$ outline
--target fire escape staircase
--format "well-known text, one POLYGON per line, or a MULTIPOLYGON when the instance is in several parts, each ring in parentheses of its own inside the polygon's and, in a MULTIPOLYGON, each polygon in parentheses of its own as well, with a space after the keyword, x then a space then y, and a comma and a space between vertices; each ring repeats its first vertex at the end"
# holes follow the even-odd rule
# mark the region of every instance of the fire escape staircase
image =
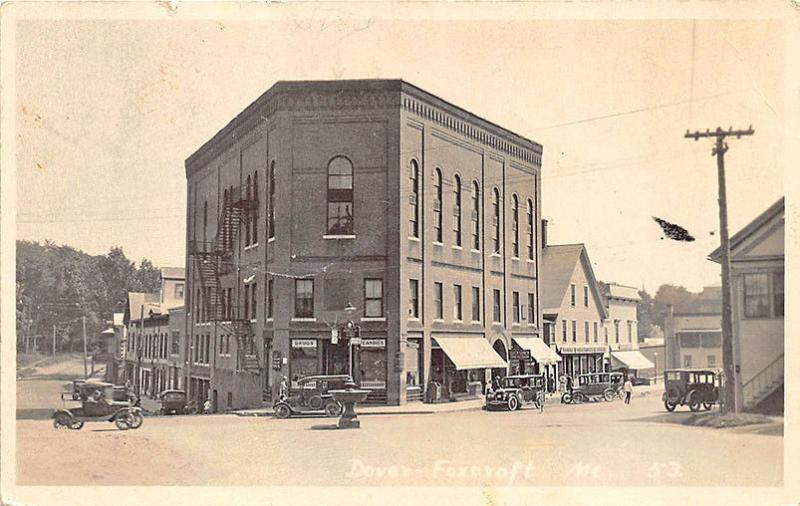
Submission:
POLYGON ((742 385, 742 389, 743 393, 744 407, 747 411, 757 406, 776 390, 784 384, 784 354, 781 354, 752 378, 742 385))
POLYGON ((235 239, 248 211, 257 206, 257 201, 250 197, 250 192, 244 192, 242 186, 230 190, 228 198, 224 200, 218 221, 217 234, 211 242, 189 241, 189 253, 193 258, 200 280, 200 285, 203 289, 203 306, 207 319, 236 338, 238 351, 237 358, 237 369, 257 374, 262 371, 254 340, 252 325, 249 320, 239 318, 240 311, 231 311, 232 307, 226 308, 223 300, 220 277, 231 272, 234 264, 233 258, 235 239))

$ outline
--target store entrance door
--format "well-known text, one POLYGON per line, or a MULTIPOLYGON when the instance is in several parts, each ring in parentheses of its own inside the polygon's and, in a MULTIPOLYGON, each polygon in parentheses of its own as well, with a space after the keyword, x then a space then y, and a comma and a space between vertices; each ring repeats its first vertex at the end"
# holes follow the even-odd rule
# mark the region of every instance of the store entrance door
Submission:
POLYGON ((349 358, 348 348, 346 343, 340 340, 338 344, 333 344, 329 341, 323 341, 322 368, 322 373, 328 375, 347 374, 351 371, 348 362, 349 358))

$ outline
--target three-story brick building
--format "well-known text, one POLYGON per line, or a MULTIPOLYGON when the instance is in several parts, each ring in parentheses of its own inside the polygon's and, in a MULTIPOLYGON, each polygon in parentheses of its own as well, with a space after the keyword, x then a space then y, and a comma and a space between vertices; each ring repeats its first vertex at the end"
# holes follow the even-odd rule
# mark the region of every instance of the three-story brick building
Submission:
POLYGON ((540 335, 541 309, 538 301, 541 146, 400 80, 278 82, 187 159, 187 341, 189 393, 197 399, 224 399, 233 408, 252 406, 275 393, 282 376, 294 380, 313 374, 350 373, 362 387, 372 390, 369 401, 396 404, 420 398, 426 388, 448 397, 469 394, 493 367, 507 369, 508 350, 540 335), (360 327, 360 341, 331 335, 349 319, 360 327))

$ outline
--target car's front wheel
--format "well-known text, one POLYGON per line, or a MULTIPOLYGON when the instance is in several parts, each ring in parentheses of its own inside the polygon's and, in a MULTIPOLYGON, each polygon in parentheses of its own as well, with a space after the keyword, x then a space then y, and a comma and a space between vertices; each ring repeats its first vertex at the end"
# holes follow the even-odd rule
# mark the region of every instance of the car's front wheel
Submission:
POLYGON ((713 406, 714 403, 712 402, 703 402, 703 408, 706 410, 711 410, 713 406))
POLYGON ((690 397, 689 403, 689 407, 690 411, 695 412, 699 411, 701 406, 701 403, 698 395, 693 393, 690 397))
POLYGON ((285 404, 278 404, 274 409, 274 413, 276 418, 283 419, 289 418, 291 414, 290 408, 285 404))
POLYGON ((609 388, 605 390, 603 394, 605 401, 609 402, 613 400, 616 396, 616 392, 613 389, 609 388))
POLYGON ((676 406, 676 404, 675 403, 671 403, 669 400, 665 400, 664 403, 665 408, 668 412, 672 412, 675 410, 676 406))
POLYGON ((132 420, 131 427, 133 429, 137 429, 141 427, 143 423, 143 415, 139 412, 133 412, 131 415, 132 420))
POLYGON ((511 395, 508 400, 507 402, 507 406, 510 411, 514 411, 518 410, 520 405, 519 400, 515 395, 511 395))

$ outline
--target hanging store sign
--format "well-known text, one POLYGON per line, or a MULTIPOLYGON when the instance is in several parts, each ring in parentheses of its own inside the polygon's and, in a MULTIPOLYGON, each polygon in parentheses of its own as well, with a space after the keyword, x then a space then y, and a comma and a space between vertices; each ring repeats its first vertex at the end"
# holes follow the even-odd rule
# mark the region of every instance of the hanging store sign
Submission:
POLYGON ((317 339, 292 339, 292 348, 317 348, 317 339))
POLYGON ((361 348, 385 348, 386 340, 382 338, 361 338, 361 348))
POLYGON ((530 350, 526 349, 511 349, 508 353, 510 360, 531 360, 531 355, 530 350))

